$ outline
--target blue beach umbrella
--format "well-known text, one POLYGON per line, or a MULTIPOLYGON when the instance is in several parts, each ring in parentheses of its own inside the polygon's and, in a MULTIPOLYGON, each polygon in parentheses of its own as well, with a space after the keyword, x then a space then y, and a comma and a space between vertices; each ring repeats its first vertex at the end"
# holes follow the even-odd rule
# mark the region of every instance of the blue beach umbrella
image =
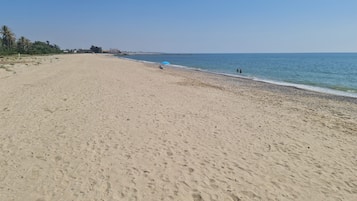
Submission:
POLYGON ((171 63, 167 61, 163 61, 163 62, 160 63, 164 65, 169 65, 171 63))

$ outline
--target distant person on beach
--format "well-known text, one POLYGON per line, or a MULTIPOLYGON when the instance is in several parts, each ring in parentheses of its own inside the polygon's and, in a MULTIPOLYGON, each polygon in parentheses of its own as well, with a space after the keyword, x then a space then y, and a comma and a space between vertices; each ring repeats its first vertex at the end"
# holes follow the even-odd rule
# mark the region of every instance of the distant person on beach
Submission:
POLYGON ((158 68, 163 69, 163 66, 161 65, 158 66, 160 67, 158 68))
POLYGON ((242 70, 238 68, 237 67, 237 71, 236 69, 237 73, 242 73, 242 70))

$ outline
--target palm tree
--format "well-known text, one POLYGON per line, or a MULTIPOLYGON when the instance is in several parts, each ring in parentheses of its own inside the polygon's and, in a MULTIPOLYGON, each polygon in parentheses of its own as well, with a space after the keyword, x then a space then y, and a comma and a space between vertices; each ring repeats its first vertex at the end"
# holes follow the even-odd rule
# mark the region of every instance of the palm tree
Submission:
POLYGON ((30 40, 22 36, 22 37, 19 38, 17 42, 17 48, 19 53, 28 53, 29 48, 31 44, 30 40))
POLYGON ((2 35, 2 44, 7 50, 11 50, 9 49, 13 48, 15 41, 16 37, 15 39, 15 34, 5 25, 4 24, 1 28, 0 32, 2 35))

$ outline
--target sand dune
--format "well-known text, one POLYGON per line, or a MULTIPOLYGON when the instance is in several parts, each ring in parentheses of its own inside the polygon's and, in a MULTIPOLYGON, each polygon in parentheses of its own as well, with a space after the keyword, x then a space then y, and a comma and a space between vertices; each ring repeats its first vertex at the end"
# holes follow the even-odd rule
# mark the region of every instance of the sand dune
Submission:
POLYGON ((161 70, 155 66, 120 59, 105 55, 62 55, 43 58, 41 64, 22 67, 12 67, 18 71, 12 74, 0 68, 0 149, 0 200, 30 201, 71 200, 176 200, 189 201, 290 200, 357 200, 357 99, 337 97, 245 80, 213 75, 197 72, 168 68, 161 70))

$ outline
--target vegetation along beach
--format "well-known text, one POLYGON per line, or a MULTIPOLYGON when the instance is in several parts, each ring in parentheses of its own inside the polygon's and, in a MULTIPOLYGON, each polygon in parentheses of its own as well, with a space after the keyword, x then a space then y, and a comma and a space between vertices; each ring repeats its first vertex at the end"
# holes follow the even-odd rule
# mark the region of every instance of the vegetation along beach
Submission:
POLYGON ((343 4, 330 1, 268 2, 228 1, 223 4, 215 1, 134 1, 78 2, 65 0, 58 2, 40 0, 36 1, 7 1, 0 13, 0 90, 0 201, 226 201, 275 200, 320 201, 357 201, 357 100, 356 96, 357 48, 354 42, 357 29, 355 25, 357 2, 347 0, 343 4), (13 16, 15 10, 18 17, 10 20, 8 16, 13 16))

